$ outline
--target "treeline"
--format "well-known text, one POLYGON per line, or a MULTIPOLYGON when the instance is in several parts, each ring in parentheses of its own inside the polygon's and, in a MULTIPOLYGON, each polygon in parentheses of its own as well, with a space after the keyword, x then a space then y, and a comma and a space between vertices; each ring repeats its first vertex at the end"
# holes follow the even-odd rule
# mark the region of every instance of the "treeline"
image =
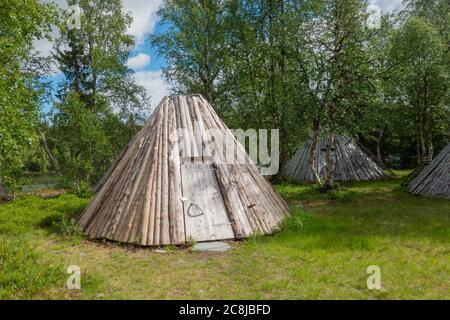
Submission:
MULTIPOLYGON (((430 158, 448 142, 450 119, 448 87, 449 77, 449 3, 445 0, 406 0, 402 11, 384 15, 379 22, 368 11, 368 3, 362 0, 169 0, 159 12, 164 32, 151 36, 150 40, 167 62, 164 74, 175 93, 200 93, 208 99, 230 128, 275 128, 280 130, 281 162, 285 163, 303 140, 309 136, 327 138, 327 160, 332 163, 331 153, 334 138, 338 133, 353 136, 367 146, 382 160, 392 167, 412 167, 430 158)), ((16 187, 25 170, 56 171, 63 187, 82 192, 99 179, 116 155, 139 128, 149 107, 149 98, 145 90, 134 83, 132 71, 125 64, 136 43, 126 32, 133 18, 123 10, 121 0, 69 0, 68 5, 78 3, 83 11, 80 28, 69 28, 66 19, 53 5, 34 0, 2 0, 0 15, 0 196, 16 187), (52 25, 59 28, 59 36, 54 41, 53 56, 49 59, 39 58, 33 47, 34 40, 50 36, 52 25), (64 80, 55 92, 52 84, 44 81, 55 64, 64 75, 64 80)), ((318 181, 326 187, 333 187, 331 169, 325 181, 318 181)))
MULTIPOLYGON (((356 137, 372 148, 379 158, 395 166, 411 166, 433 157, 434 150, 442 148, 449 136, 448 73, 449 69, 448 0, 409 0, 404 2, 405 10, 396 14, 384 15, 378 25, 373 19, 366 1, 358 0, 195 0, 170 0, 159 12, 162 22, 167 25, 167 31, 151 37, 152 42, 167 61, 166 78, 173 82, 175 91, 181 93, 198 92, 208 98, 230 126, 245 128, 279 128, 281 140, 281 160, 284 164, 300 142, 312 133, 313 139, 322 134, 328 138, 327 157, 331 162, 331 150, 335 134, 346 134, 356 137)), ((332 171, 324 184, 332 184, 332 171)))
POLYGON ((126 63, 135 45, 134 38, 126 33, 133 19, 129 14, 124 12, 121 0, 69 0, 68 5, 78 4, 82 11, 79 27, 68 19, 69 13, 63 12, 53 5, 36 0, 6 0, 1 3, 0 82, 0 197, 13 193, 19 186, 24 171, 52 171, 57 173, 59 186, 81 194, 89 192, 90 188, 103 174, 114 158, 138 130, 144 120, 142 116, 149 111, 149 98, 144 88, 135 84, 132 70, 128 68, 126 63), (33 46, 34 41, 50 36, 52 27, 59 29, 58 37, 54 39, 52 56, 46 59, 40 58, 33 46), (48 79, 55 67, 65 76, 57 88, 48 79))

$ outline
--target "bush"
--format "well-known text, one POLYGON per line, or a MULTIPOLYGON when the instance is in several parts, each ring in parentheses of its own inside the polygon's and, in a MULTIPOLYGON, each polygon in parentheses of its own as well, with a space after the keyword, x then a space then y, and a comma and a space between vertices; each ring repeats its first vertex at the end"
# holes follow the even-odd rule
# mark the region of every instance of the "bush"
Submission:
POLYGON ((77 236, 82 234, 80 229, 77 225, 76 223, 76 219, 63 217, 62 218, 54 222, 54 227, 58 229, 61 234, 68 236, 77 236))
POLYGON ((71 191, 79 197, 82 198, 89 198, 92 194, 91 187, 89 183, 85 181, 81 181, 81 182, 74 184, 74 187, 71 191))
POLYGON ((293 210, 292 216, 289 218, 285 220, 283 229, 288 229, 296 231, 302 230, 305 226, 311 219, 311 216, 302 212, 299 210, 293 210))
POLYGON ((59 177, 59 179, 57 185, 59 187, 66 190, 68 193, 76 195, 81 198, 85 198, 84 199, 88 198, 93 195, 92 194, 91 186, 89 182, 85 181, 78 181, 74 182, 69 179, 65 177, 59 177))

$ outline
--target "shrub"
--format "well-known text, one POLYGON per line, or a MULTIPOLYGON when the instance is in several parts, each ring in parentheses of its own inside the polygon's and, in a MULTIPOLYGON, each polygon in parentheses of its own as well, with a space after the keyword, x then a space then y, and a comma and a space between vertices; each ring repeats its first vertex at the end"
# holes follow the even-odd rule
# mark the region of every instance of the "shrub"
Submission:
POLYGON ((288 229, 296 231, 302 230, 305 226, 311 219, 311 216, 298 210, 293 210, 292 215, 291 217, 285 220, 283 229, 288 229))
POLYGON ((92 192, 90 184, 88 181, 72 181, 72 180, 65 177, 60 177, 57 186, 66 190, 68 193, 76 195, 81 198, 89 198, 92 194, 92 192))
POLYGON ((53 222, 53 227, 60 233, 66 236, 76 236, 81 235, 81 231, 79 227, 78 227, 76 223, 76 219, 72 218, 62 217, 61 218, 53 222))

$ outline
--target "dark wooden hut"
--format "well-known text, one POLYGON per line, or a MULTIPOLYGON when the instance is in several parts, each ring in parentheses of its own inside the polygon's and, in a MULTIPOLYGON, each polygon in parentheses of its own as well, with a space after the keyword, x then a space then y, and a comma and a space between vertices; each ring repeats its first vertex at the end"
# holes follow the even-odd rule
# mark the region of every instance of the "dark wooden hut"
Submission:
POLYGON ((433 197, 446 199, 450 199, 450 142, 430 164, 429 163, 409 185, 408 188, 411 193, 428 197, 433 197))
MULTIPOLYGON (((333 152, 332 152, 334 168, 334 173, 333 177, 335 181, 340 181, 344 182, 351 181, 363 181, 380 179, 386 176, 382 168, 376 164, 374 160, 363 151, 358 146, 351 138, 343 136, 336 136, 334 140, 333 152)), ((288 164, 286 170, 287 175, 297 181, 311 183, 315 182, 313 175, 309 167, 310 150, 312 141, 309 138, 304 145, 298 150, 288 164)), ((327 170, 326 159, 325 161, 326 138, 319 138, 316 149, 315 167, 320 178, 325 179, 327 170)))

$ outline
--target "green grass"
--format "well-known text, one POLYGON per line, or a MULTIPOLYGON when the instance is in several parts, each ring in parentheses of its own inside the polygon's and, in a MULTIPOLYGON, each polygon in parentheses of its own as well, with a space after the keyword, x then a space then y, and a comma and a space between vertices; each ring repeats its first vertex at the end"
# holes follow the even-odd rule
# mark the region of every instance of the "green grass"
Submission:
POLYGON ((287 200, 292 209, 292 216, 284 223, 282 231, 271 236, 255 237, 243 242, 232 243, 233 249, 223 254, 197 253, 187 249, 168 248, 165 254, 156 253, 151 250, 108 243, 97 243, 84 240, 73 226, 72 220, 82 211, 89 201, 68 195, 47 200, 37 197, 26 196, 0 207, 0 298, 107 299, 346 299, 450 299, 450 202, 411 196, 399 184, 406 172, 398 172, 399 176, 392 180, 343 185, 333 194, 319 194, 315 187, 307 185, 281 184, 276 186, 277 191, 287 200), (76 291, 65 290, 66 269, 70 265, 80 265, 82 274, 82 290, 76 291), (371 265, 378 265, 381 269, 382 290, 368 290, 366 268, 371 265))

